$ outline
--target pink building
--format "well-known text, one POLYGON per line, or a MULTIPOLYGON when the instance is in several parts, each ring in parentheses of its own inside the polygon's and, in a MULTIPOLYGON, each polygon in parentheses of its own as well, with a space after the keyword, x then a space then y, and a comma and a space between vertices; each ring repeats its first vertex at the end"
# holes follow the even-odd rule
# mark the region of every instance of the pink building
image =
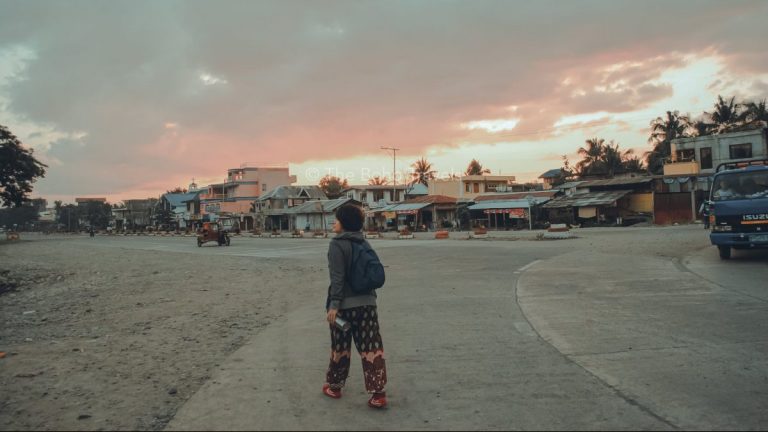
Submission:
POLYGON ((228 170, 227 180, 223 183, 210 185, 199 195, 201 216, 213 214, 222 219, 230 218, 244 230, 250 230, 253 226, 253 202, 261 195, 281 185, 290 185, 296 182, 296 176, 290 175, 288 168, 242 167, 228 170))

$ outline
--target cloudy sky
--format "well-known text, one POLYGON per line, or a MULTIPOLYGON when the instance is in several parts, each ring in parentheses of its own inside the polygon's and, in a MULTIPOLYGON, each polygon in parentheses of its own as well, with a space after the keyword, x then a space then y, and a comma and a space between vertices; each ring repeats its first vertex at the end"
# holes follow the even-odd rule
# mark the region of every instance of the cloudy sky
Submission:
POLYGON ((399 147, 397 170, 404 173, 415 159, 425 156, 440 173, 461 172, 474 157, 490 170, 526 181, 562 164, 561 155, 572 157, 587 138, 597 136, 642 153, 648 149, 649 121, 671 109, 696 115, 711 108, 718 94, 748 100, 768 97, 767 2, 763 1, 396 1, 0 1, 0 123, 8 127, 49 166, 47 176, 36 184, 35 196, 71 201, 74 196, 106 196, 112 201, 153 196, 196 179, 201 184, 223 180, 229 167, 289 165, 301 184, 316 184, 318 176, 331 172, 349 177, 351 183, 365 183, 365 176, 383 174, 391 177, 392 158, 381 146, 399 147))

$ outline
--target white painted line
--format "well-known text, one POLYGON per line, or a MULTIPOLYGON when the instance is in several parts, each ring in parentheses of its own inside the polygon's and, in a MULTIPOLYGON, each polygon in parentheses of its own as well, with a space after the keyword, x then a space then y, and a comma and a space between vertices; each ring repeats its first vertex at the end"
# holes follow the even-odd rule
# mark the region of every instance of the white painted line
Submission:
POLYGON ((518 274, 523 272, 534 265, 540 262, 542 260, 536 260, 520 268, 516 271, 515 270, 514 274, 518 274))

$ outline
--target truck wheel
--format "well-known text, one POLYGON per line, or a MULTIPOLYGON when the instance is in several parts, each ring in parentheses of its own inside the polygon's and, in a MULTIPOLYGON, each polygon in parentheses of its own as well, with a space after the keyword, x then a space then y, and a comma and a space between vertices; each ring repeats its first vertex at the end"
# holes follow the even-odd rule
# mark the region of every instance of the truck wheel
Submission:
POLYGON ((730 259, 731 257, 731 247, 727 246, 718 246, 719 254, 720 258, 724 260, 730 259))

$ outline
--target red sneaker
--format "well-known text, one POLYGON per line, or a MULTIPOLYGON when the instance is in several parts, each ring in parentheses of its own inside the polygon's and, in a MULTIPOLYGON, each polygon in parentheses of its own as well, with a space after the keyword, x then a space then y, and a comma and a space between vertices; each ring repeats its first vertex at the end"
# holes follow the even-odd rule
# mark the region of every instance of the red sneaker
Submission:
POLYGON ((325 395, 332 398, 337 399, 341 398, 342 394, 341 389, 337 390, 331 389, 329 384, 325 383, 323 386, 322 391, 325 395))
POLYGON ((385 393, 374 393, 368 401, 368 406, 370 407, 379 409, 387 407, 387 401, 385 393))

